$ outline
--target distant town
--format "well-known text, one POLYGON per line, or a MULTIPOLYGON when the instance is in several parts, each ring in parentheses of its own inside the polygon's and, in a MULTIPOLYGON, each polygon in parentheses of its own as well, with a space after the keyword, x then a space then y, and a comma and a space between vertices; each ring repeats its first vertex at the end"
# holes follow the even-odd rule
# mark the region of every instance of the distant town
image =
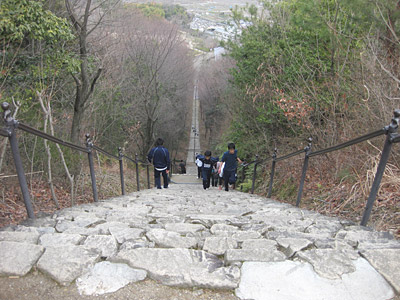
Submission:
POLYGON ((180 5, 186 8, 188 12, 193 15, 193 19, 190 25, 190 29, 209 35, 220 41, 226 41, 231 38, 236 34, 240 34, 242 29, 250 24, 242 20, 239 24, 233 24, 231 17, 231 9, 234 9, 236 6, 241 7, 252 4, 260 7, 259 1, 253 0, 244 1, 236 0, 215 0, 211 1, 193 0, 125 0, 125 2, 136 3, 153 3, 175 5, 180 5))

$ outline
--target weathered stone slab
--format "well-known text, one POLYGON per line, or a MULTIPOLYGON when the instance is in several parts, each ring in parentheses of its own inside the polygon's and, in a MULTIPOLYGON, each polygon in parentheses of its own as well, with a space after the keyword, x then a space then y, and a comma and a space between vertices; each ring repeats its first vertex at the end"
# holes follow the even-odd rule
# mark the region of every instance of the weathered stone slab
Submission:
POLYGON ((115 226, 110 226, 109 229, 110 232, 114 237, 117 241, 117 242, 121 244, 129 240, 134 240, 138 239, 142 236, 145 231, 143 229, 137 228, 130 228, 115 226))
POLYGON ((234 232, 239 231, 239 228, 235 226, 224 224, 215 224, 210 228, 211 233, 215 234, 215 232, 220 231, 230 232, 234 232))
POLYGON ((273 262, 282 261, 286 260, 286 256, 281 252, 277 250, 269 248, 270 249, 231 249, 226 251, 225 256, 225 263, 229 265, 238 262, 250 261, 269 262, 273 262))
POLYGON ((236 295, 241 299, 266 300, 335 300, 384 300, 391 299, 394 295, 393 291, 384 279, 363 259, 360 258, 354 262, 357 271, 348 274, 344 274, 341 279, 331 280, 318 276, 313 270, 312 266, 307 263, 289 261, 273 263, 253 262, 245 262, 241 269, 241 279, 239 287, 236 291, 236 295))
POLYGON ((81 215, 72 220, 59 220, 56 225, 55 228, 58 232, 63 232, 67 230, 68 229, 76 227, 87 228, 90 226, 94 226, 103 222, 104 222, 104 220, 91 215, 87 216, 83 216, 81 215))
POLYGON ((314 249, 309 251, 298 252, 297 256, 304 260, 308 262, 313 266, 316 273, 325 278, 330 279, 340 279, 343 274, 351 273, 355 271, 354 260, 360 256, 354 251, 350 251, 330 249, 314 249))
POLYGON ((55 228, 57 232, 61 233, 71 228, 74 228, 79 227, 78 224, 70 220, 59 220, 56 225, 55 228))
POLYGON ((165 225, 165 229, 169 231, 174 231, 179 233, 182 234, 194 233, 205 230, 205 228, 204 226, 200 224, 182 223, 168 223, 166 224, 165 225))
MULTIPOLYGON (((83 236, 96 235, 102 234, 101 229, 96 227, 92 227, 88 228, 84 227, 71 227, 62 232, 62 233, 69 234, 78 234, 83 236)), ((108 232, 107 234, 109 234, 108 232)))
POLYGON ((84 237, 78 234, 53 233, 49 234, 46 234, 42 235, 39 239, 39 244, 45 247, 52 246, 57 246, 69 244, 73 245, 77 245, 82 241, 83 241, 84 237))
POLYGON ((362 256, 366 258, 371 265, 382 275, 383 275, 388 282, 392 285, 398 294, 400 294, 400 249, 376 249, 374 250, 368 250, 362 252, 362 256))
POLYGON ((111 257, 115 255, 118 249, 118 246, 116 241, 114 237, 109 235, 92 235, 94 236, 89 236, 85 241, 83 245, 88 249, 92 249, 100 251, 101 255, 101 257, 108 258, 106 257, 111 257))
POLYGON ((308 239, 311 241, 319 240, 324 239, 328 239, 332 237, 332 234, 328 232, 309 234, 311 233, 306 233, 289 230, 285 230, 281 229, 283 230, 273 231, 266 231, 264 234, 266 238, 275 240, 278 238, 297 238, 308 239))
POLYGON ((40 218, 38 215, 37 217, 33 219, 29 218, 21 222, 21 226, 22 225, 29 227, 52 227, 54 228, 56 224, 56 220, 55 220, 48 216, 46 217, 40 218))
POLYGON ((154 242, 150 242, 145 238, 147 237, 143 237, 143 238, 136 240, 131 241, 127 241, 120 246, 120 250, 130 250, 140 248, 153 248, 155 247, 155 243, 154 242))
POLYGON ((283 238, 282 238, 279 238, 275 241, 285 250, 283 251, 287 257, 292 257, 295 253, 304 249, 312 245, 312 242, 306 239, 283 238))
POLYGON ((241 247, 243 249, 257 249, 262 248, 266 249, 277 250, 277 246, 278 246, 277 242, 273 240, 263 239, 247 239, 249 240, 244 240, 241 247))
POLYGON ((90 251, 81 246, 67 245, 69 246, 47 247, 45 252, 38 261, 37 266, 40 271, 47 274, 61 285, 68 285, 78 277, 81 275, 101 257, 99 252, 90 251))
POLYGON ((147 275, 147 271, 134 269, 125 264, 115 264, 105 261, 96 264, 85 274, 77 279, 76 282, 80 295, 101 295, 107 293, 111 293, 116 291, 130 283, 140 281, 145 279, 147 275))
POLYGON ((393 235, 387 232, 378 232, 365 229, 363 230, 355 230, 357 231, 349 230, 342 230, 337 233, 336 238, 339 239, 343 239, 353 247, 357 247, 359 243, 359 242, 366 241, 372 242, 375 240, 385 239, 386 240, 393 240, 393 235))
POLYGON ((97 225, 105 222, 106 221, 102 218, 99 218, 94 215, 86 213, 82 213, 74 218, 74 223, 79 227, 93 227, 97 225))
POLYGON ((330 219, 318 219, 316 220, 314 225, 308 227, 304 232, 309 233, 313 234, 315 233, 319 234, 323 233, 327 233, 332 237, 334 237, 343 227, 339 220, 336 220, 332 218, 330 219))
POLYGON ((2 231, 4 232, 0 232, 0 241, 8 241, 13 242, 24 243, 37 244, 40 234, 37 232, 15 232, 17 231, 12 232, 6 231, 2 231))
POLYGON ((147 249, 141 248, 130 250, 121 250, 114 260, 117 262, 126 262, 132 267, 146 270, 151 278, 167 285, 185 287, 192 287, 194 286, 207 288, 226 289, 231 289, 237 286, 239 279, 239 273, 237 267, 229 268, 224 268, 222 262, 215 256, 204 251, 193 250, 189 249, 147 249))
POLYGON ((55 228, 53 227, 29 227, 18 225, 15 229, 15 231, 24 232, 36 232, 40 234, 40 235, 42 234, 51 233, 55 233, 55 228))
POLYGON ((314 241, 314 246, 315 244, 316 248, 323 249, 327 249, 346 250, 354 250, 354 248, 345 241, 343 240, 339 240, 332 238, 325 238, 323 239, 318 239, 314 241))
POLYGON ((107 235, 111 234, 109 230, 110 227, 129 228, 129 224, 120 222, 105 222, 94 227, 93 229, 99 230, 98 233, 99 234, 103 235, 107 235))
POLYGON ((4 241, 0 241, 0 276, 7 276, 11 275, 22 276, 26 275, 41 256, 44 250, 44 247, 37 245, 27 243, 23 243, 4 241))
POLYGON ((232 236, 233 239, 239 242, 242 242, 246 240, 253 239, 257 239, 262 237, 260 233, 256 231, 237 231, 239 232, 235 232, 232 236))
POLYGON ((125 211, 130 215, 135 215, 135 216, 139 215, 142 216, 146 216, 152 209, 152 207, 147 205, 143 205, 132 203, 127 203, 125 211))
POLYGON ((367 241, 360 241, 358 245, 357 249, 362 251, 365 250, 385 249, 400 249, 400 241, 396 240, 392 240, 378 239, 379 240, 367 241))
POLYGON ((179 233, 162 229, 152 229, 146 233, 147 238, 154 243, 160 247, 165 248, 191 248, 196 247, 197 243, 197 239, 192 237, 182 237, 179 233))
POLYGON ((205 240, 203 247, 203 250, 215 255, 224 255, 227 250, 230 249, 234 249, 238 247, 237 243, 234 239, 225 237, 207 237, 205 240))
POLYGON ((219 214, 219 215, 204 214, 190 215, 192 214, 188 215, 188 216, 193 224, 201 224, 209 228, 213 225, 219 223, 217 224, 229 223, 230 221, 231 220, 235 218, 235 216, 219 214))

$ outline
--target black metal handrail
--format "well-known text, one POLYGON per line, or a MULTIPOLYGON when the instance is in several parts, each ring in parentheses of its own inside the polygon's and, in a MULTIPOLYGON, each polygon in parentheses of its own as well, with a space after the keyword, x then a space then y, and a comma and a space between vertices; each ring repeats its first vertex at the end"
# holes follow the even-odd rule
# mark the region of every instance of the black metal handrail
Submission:
POLYGON ((38 130, 23 123, 17 123, 17 129, 20 129, 26 132, 48 140, 53 142, 70 148, 79 151, 87 153, 88 151, 86 148, 76 145, 72 143, 68 142, 65 141, 43 132, 38 130))
POLYGON ((10 142, 13 158, 15 165, 27 213, 29 218, 34 218, 34 212, 24 171, 19 151, 18 143, 16 135, 16 129, 19 129, 28 133, 42 138, 77 151, 83 152, 88 154, 90 174, 94 201, 97 202, 98 198, 92 150, 94 150, 119 161, 120 169, 121 189, 122 195, 125 195, 125 191, 123 165, 123 158, 130 160, 136 165, 137 189, 139 192, 140 188, 139 163, 147 167, 147 178, 148 188, 150 188, 150 173, 149 168, 150 164, 139 160, 137 153, 135 156, 135 160, 123 154, 121 146, 118 149, 118 156, 114 155, 99 147, 93 144, 89 134, 86 134, 86 148, 63 140, 36 129, 28 125, 19 122, 12 117, 10 106, 6 101, 1 106, 4 112, 4 120, 5 128, 0 128, 0 135, 8 137, 10 142))
MULTIPOLYGON (((312 138, 308 138, 308 145, 303 149, 291 153, 281 157, 277 157, 277 149, 275 148, 272 157, 271 156, 272 162, 267 197, 271 197, 273 182, 275 171, 276 163, 298 155, 305 152, 305 155, 300 182, 296 203, 297 208, 299 206, 301 201, 308 164, 309 158, 335 151, 357 144, 385 134, 387 137, 382 152, 381 157, 370 192, 362 219, 361 225, 365 227, 368 222, 385 169, 390 153, 393 144, 400 142, 400 134, 396 133, 400 123, 400 110, 396 109, 390 124, 383 128, 334 146, 312 152, 312 138)), ((251 193, 254 193, 254 188, 257 164, 261 163, 256 160, 251 163, 255 163, 251 193)), ((244 181, 244 171, 242 174, 242 181, 244 181)), ((248 163, 243 169, 248 166, 248 163)))

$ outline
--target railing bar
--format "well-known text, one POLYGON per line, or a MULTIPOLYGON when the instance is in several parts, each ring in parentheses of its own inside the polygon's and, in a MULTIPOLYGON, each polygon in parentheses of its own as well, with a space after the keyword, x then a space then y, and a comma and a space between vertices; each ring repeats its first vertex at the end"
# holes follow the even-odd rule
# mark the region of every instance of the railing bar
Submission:
POLYGON ((119 157, 115 156, 116 155, 111 154, 104 150, 94 145, 93 148, 94 149, 97 151, 98 151, 108 156, 116 159, 119 160, 119 157))
POLYGON ((276 162, 284 160, 294 156, 298 155, 305 152, 304 151, 303 149, 302 149, 282 157, 276 158, 275 162, 276 160, 276 162))
POLYGON ((392 143, 396 143, 400 142, 400 135, 398 135, 393 138, 391 140, 392 143))
POLYGON ((24 131, 48 140, 58 144, 63 145, 76 150, 83 152, 88 153, 87 149, 77 145, 67 142, 53 136, 47 134, 29 126, 25 124, 21 123, 18 124, 18 129, 20 129, 24 131))
POLYGON ((133 159, 125 155, 123 155, 123 157, 129 160, 134 163, 135 163, 137 162, 133 159))
POLYGON ((345 148, 365 141, 381 135, 385 134, 385 129, 381 129, 374 132, 372 132, 368 134, 354 139, 341 144, 324 149, 323 149, 310 153, 309 157, 311 157, 327 153, 345 148))

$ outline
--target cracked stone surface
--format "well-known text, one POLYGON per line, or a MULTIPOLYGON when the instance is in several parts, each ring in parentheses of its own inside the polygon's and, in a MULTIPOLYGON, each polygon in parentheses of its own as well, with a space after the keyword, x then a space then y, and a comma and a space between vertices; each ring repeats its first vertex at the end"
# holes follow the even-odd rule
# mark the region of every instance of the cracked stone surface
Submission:
POLYGON ((125 264, 115 264, 104 261, 96 264, 83 275, 77 279, 76 283, 80 294, 83 295, 100 295, 114 292, 130 283, 140 281, 145 279, 147 275, 147 272, 143 270, 139 270, 131 268, 125 264))
POLYGON ((355 263, 355 270, 353 273, 345 274, 341 279, 331 280, 321 277, 313 271, 312 266, 308 263, 289 261, 274 263, 250 262, 245 262, 242 267, 242 272, 240 285, 236 291, 236 295, 242 299, 265 300, 334 300, 384 300, 389 299, 395 296, 389 284, 363 259, 359 258, 355 263))
MULTIPOLYGON (((3 228, 0 232, 0 276, 18 275, 22 276, 34 268, 47 275, 62 285, 69 285, 76 280, 82 294, 96 294, 112 292, 114 288, 108 286, 113 280, 102 277, 109 271, 128 276, 133 268, 142 270, 140 278, 145 276, 171 286, 236 290, 237 296, 242 299, 318 299, 308 295, 326 295, 325 299, 337 299, 331 287, 338 288, 340 299, 390 299, 394 291, 400 291, 399 256, 400 244, 391 234, 355 225, 349 221, 331 218, 258 196, 232 191, 227 192, 214 189, 204 191, 201 185, 183 185, 171 184, 169 189, 153 189, 61 210, 49 217, 27 220, 20 225, 3 228), (375 290, 387 298, 359 298, 353 289, 365 291, 375 290), (364 271, 372 274, 373 286, 365 279, 355 280, 364 271), (306 291, 300 289, 299 285, 289 280, 311 282, 306 291), (255 289, 262 291, 271 290, 267 298, 257 295, 255 289), (277 289, 281 289, 281 298, 270 296, 278 294, 277 289), (89 283, 84 289, 82 282, 89 283), (276 275, 267 275, 274 270, 276 275), (284 270, 294 272, 287 275, 284 270)), ((116 286, 127 284, 123 279, 115 277, 116 286)))

